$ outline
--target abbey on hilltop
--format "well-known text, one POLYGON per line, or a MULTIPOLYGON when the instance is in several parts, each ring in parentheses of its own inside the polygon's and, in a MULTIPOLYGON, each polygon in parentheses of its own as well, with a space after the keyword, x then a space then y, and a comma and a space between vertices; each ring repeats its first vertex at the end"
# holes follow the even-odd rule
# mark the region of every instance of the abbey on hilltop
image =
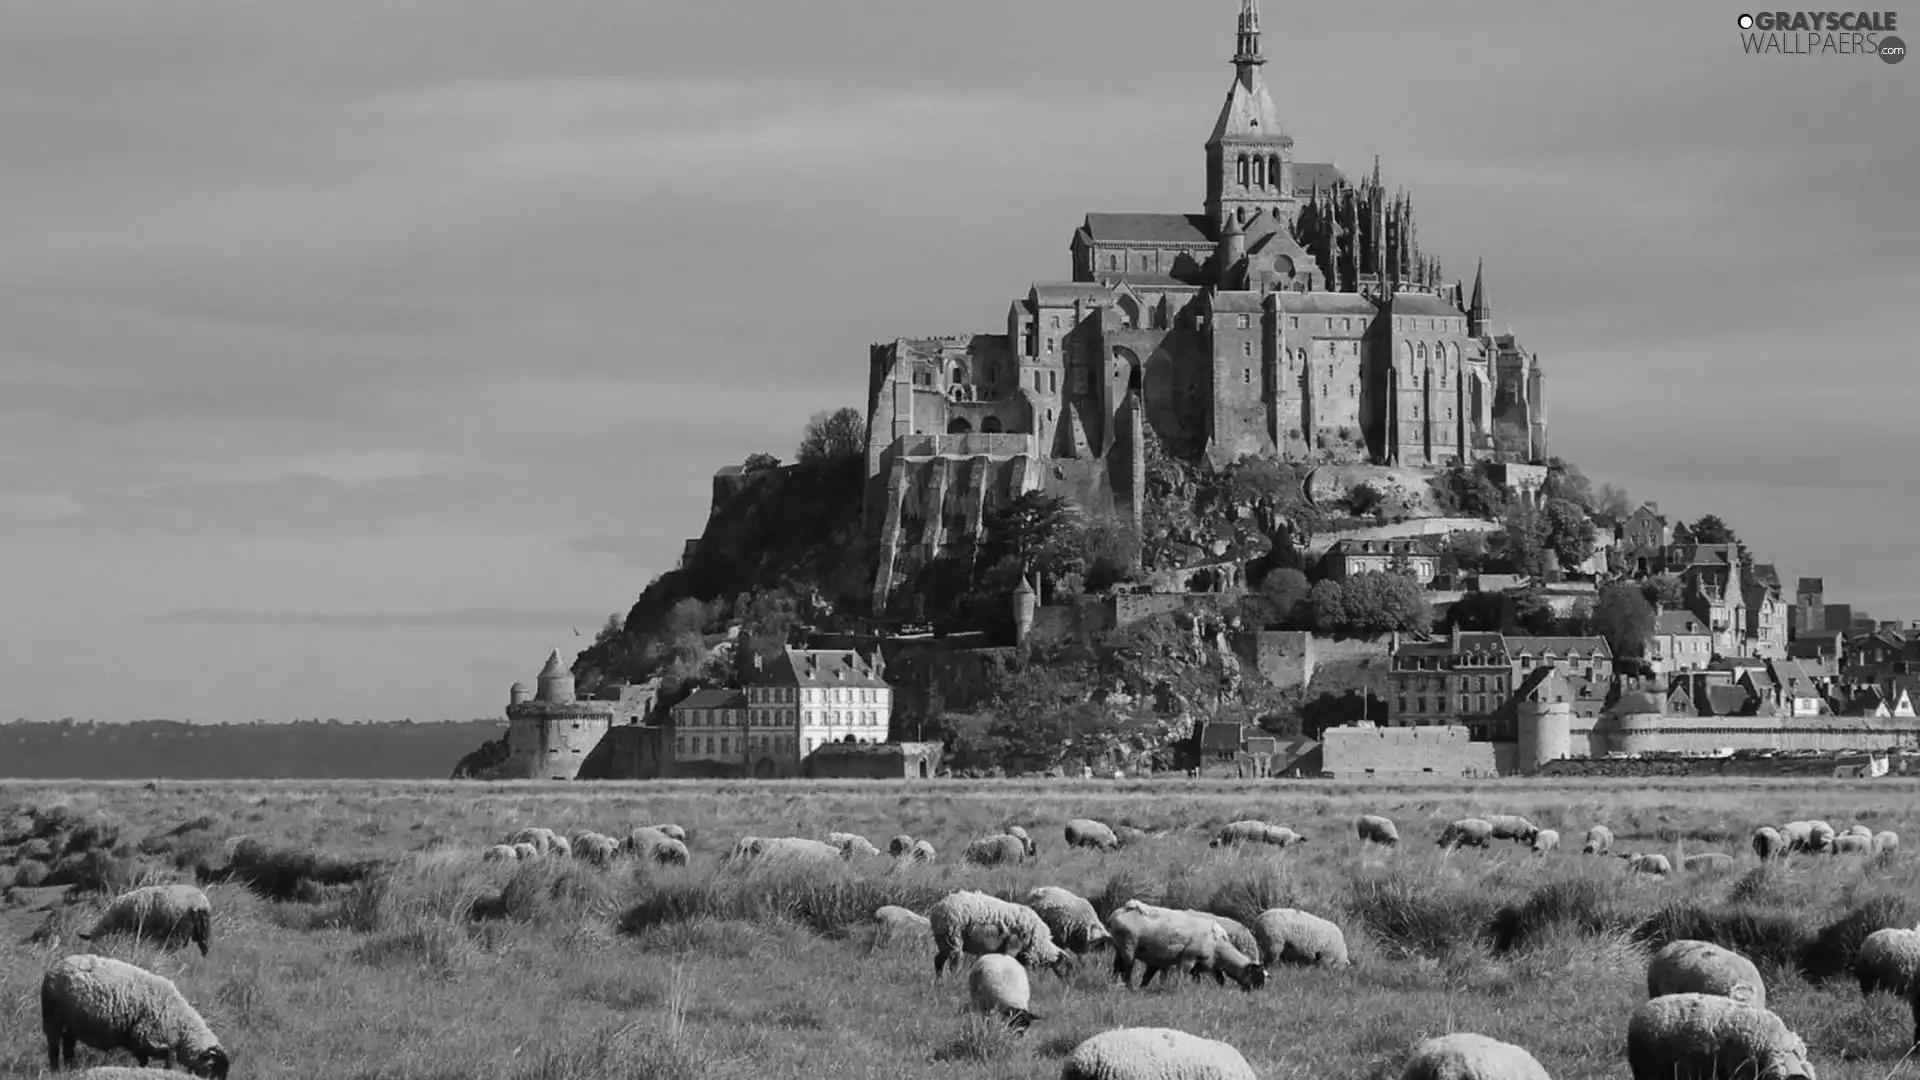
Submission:
POLYGON ((866 520, 881 542, 875 608, 885 605, 904 548, 935 556, 979 530, 983 511, 993 500, 1036 489, 1066 496, 1083 509, 1140 519, 1148 432, 1170 450, 1223 462, 1256 454, 1286 459, 1431 468, 1493 456, 1498 448, 1530 461, 1546 456, 1545 376, 1511 333, 1495 333, 1484 281, 1442 283, 1440 259, 1420 250, 1412 200, 1383 188, 1378 162, 1356 182, 1331 163, 1298 162, 1264 79, 1258 0, 1241 0, 1232 84, 1204 150, 1206 189, 1202 214, 1090 213, 1072 235, 1072 281, 1037 283, 1009 309, 1004 333, 898 340, 871 347, 866 520))

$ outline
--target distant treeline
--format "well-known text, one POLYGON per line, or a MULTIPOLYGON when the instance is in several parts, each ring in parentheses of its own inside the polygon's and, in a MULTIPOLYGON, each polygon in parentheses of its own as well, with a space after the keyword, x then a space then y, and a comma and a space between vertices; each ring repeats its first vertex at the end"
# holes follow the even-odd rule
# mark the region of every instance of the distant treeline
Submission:
POLYGON ((248 724, 195 724, 165 720, 118 723, 19 721, 0 725, 0 777, 22 779, 447 779, 462 756, 501 733, 502 720, 376 723, 346 723, 338 721, 260 722, 248 724))

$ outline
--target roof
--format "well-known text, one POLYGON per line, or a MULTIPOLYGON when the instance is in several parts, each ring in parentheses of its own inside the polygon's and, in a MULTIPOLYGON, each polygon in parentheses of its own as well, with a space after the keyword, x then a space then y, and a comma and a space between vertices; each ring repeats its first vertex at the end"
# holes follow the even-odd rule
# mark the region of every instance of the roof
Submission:
POLYGON ((1494 574, 1482 573, 1475 576, 1473 580, 1476 590, 1482 592, 1505 592, 1526 587, 1532 581, 1529 575, 1509 574, 1494 574))
POLYGON ((1234 290, 1214 291, 1210 296, 1208 302, 1210 309, 1216 313, 1223 312, 1229 313, 1236 312, 1263 312, 1265 307, 1265 297, 1263 293, 1234 290))
POLYGON ((1170 274, 1130 271, 1100 271, 1096 268, 1096 276, 1101 282, 1115 284, 1124 283, 1137 286, 1148 286, 1156 289, 1169 288, 1179 288, 1197 292, 1199 287, 1170 274))
POLYGON ((557 648, 551 652, 539 676, 540 679, 562 678, 571 674, 562 665, 557 648))
POLYGON ((1705 694, 1699 703, 1701 715, 1734 716, 1744 713, 1753 699, 1747 687, 1731 684, 1712 684, 1707 686, 1705 694))
POLYGON ((1737 564, 1736 544, 1672 544, 1669 550, 1670 561, 1691 566, 1704 566, 1723 567, 1737 564))
POLYGON ((1557 667, 1550 666, 1532 670, 1514 693, 1520 700, 1546 703, 1572 703, 1577 694, 1557 667))
POLYGON ((1237 75, 1232 82, 1209 140, 1209 147, 1227 138, 1274 140, 1274 151, 1285 134, 1276 109, 1259 70, 1256 66, 1251 69, 1251 77, 1244 81, 1237 75))
POLYGON ((1029 297, 1039 306, 1072 306, 1076 301, 1103 302, 1111 298, 1111 288, 1104 285, 1087 283, 1056 282, 1052 283, 1034 283, 1029 297))
POLYGON ((1095 244, 1177 244, 1186 246, 1212 248, 1215 242, 1209 220, 1201 215, 1122 213, 1088 213, 1082 228, 1095 244))
POLYGON ((1656 616, 1654 633, 1672 635, 1680 634, 1695 635, 1710 635, 1710 629, 1690 612, 1683 610, 1663 610, 1656 616))
POLYGON ((1612 651, 1603 637, 1552 637, 1508 636, 1506 640, 1507 651, 1516 655, 1524 653, 1536 656, 1551 654, 1561 656, 1572 654, 1588 655, 1597 654, 1611 659, 1612 651))
POLYGON ((1346 181, 1344 173, 1332 162, 1296 162, 1292 164, 1293 193, 1298 196, 1309 195, 1315 188, 1328 189, 1346 181))
POLYGON ((1801 577, 1798 581, 1798 591, 1824 593, 1824 582, 1822 577, 1801 577))
POLYGON ((1242 726, 1237 723, 1217 723, 1205 724, 1202 734, 1202 750, 1213 752, 1238 752, 1242 745, 1242 726))
POLYGON ((1434 540, 1424 535, 1405 538, 1367 539, 1344 538, 1334 542, 1329 548, 1330 554, 1378 554, 1435 555, 1438 549, 1434 540))
MULTIPOLYGON (((1661 714, 1665 711, 1664 699, 1644 690, 1630 690, 1621 694, 1614 704, 1605 710, 1606 715, 1661 714)), ((1745 697, 1745 690, 1740 690, 1741 696, 1745 697)))
POLYGON ((1453 303, 1439 296, 1423 293, 1395 293, 1390 299, 1390 310, 1393 315, 1437 316, 1464 318, 1465 314, 1453 303))
POLYGON ((888 688, 889 684, 874 675, 870 664, 858 653, 852 650, 809 650, 790 648, 784 650, 769 663, 758 683, 764 685, 795 686, 806 688, 824 687, 888 688))
POLYGON ((1360 293, 1329 292, 1316 292, 1298 293, 1281 291, 1276 294, 1281 312, 1287 314, 1320 314, 1357 315, 1371 318, 1380 314, 1375 302, 1360 293))
POLYGON ((699 689, 672 707, 672 711, 703 709, 745 708, 747 703, 744 692, 738 689, 727 688, 699 689))

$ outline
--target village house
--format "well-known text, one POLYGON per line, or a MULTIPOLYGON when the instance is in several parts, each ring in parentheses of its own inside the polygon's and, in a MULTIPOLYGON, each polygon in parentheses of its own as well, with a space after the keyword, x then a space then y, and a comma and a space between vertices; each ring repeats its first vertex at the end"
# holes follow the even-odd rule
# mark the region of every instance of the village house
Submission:
POLYGON ((1342 539, 1333 544, 1323 559, 1328 576, 1342 579, 1366 572, 1396 572, 1408 574, 1424 586, 1438 575, 1439 552, 1434 542, 1425 536, 1403 539, 1342 539))
POLYGON ((1648 646, 1648 662, 1655 672, 1663 675, 1705 669, 1713 656, 1713 638, 1706 625, 1691 612, 1683 610, 1663 610, 1656 615, 1654 631, 1648 646))

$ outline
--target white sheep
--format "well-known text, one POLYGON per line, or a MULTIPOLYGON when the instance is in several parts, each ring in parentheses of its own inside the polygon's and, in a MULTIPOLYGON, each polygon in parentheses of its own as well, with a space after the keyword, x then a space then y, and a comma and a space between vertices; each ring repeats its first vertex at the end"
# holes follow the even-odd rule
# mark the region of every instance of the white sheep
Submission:
POLYGON ((1839 835, 1833 838, 1828 849, 1828 853, 1835 856, 1846 855, 1867 855, 1871 853, 1872 847, 1871 838, 1851 833, 1839 835))
POLYGON ((1064 829, 1065 842, 1072 847, 1085 847, 1107 850, 1115 849, 1120 846, 1120 842, 1113 829, 1104 823, 1091 819, 1073 819, 1067 823, 1064 829))
POLYGON ((1355 822, 1356 833, 1362 842, 1369 842, 1391 847, 1397 845, 1399 841, 1398 831, 1393 821, 1381 815, 1363 814, 1358 817, 1355 822))
POLYGON ((1868 825, 1856 823, 1838 835, 1854 835, 1870 841, 1875 833, 1868 825))
POLYGON ((1621 853, 1618 857, 1626 861, 1629 872, 1657 876, 1665 876, 1672 873, 1671 861, 1663 854, 1653 853, 1644 854, 1621 853))
POLYGON ((1133 845, 1149 838, 1151 834, 1137 827, 1125 825, 1115 826, 1114 831, 1117 839, 1123 847, 1133 845))
POLYGON ((1025 905, 1036 912, 1046 924, 1056 943, 1077 953, 1084 954, 1112 943, 1107 929, 1088 900, 1064 888, 1053 886, 1042 886, 1034 889, 1025 897, 1025 905))
POLYGON ((1025 847, 1027 858, 1034 858, 1037 854, 1037 845, 1025 829, 1018 825, 1011 825, 1006 827, 1005 834, 1013 836, 1019 839, 1025 847))
POLYGON ((1714 994, 1760 1008, 1766 1008, 1767 1001, 1765 985, 1756 966, 1746 956, 1707 941, 1680 939, 1668 943, 1652 955, 1647 970, 1647 990, 1649 998, 1691 993, 1714 994))
POLYGON ((1791 853, 1809 850, 1812 842, 1812 822, 1797 819, 1779 827, 1778 831, 1785 843, 1786 852, 1791 853))
POLYGON ((1856 955, 1853 967, 1863 995, 1870 996, 1878 990, 1886 990, 1902 997, 1910 997, 1914 987, 1920 984, 1920 926, 1912 928, 1885 928, 1874 931, 1863 940, 1856 955))
POLYGON ((920 839, 913 844, 910 854, 910 861, 918 863, 929 863, 935 861, 937 853, 933 845, 925 839, 920 839))
POLYGON ((1606 825, 1594 825, 1587 830, 1585 842, 1582 849, 1582 854, 1595 855, 1609 854, 1615 839, 1613 831, 1606 825))
POLYGON ((527 861, 541 859, 541 850, 535 843, 522 841, 511 845, 517 861, 527 861))
POLYGON ((928 916, 936 948, 934 961, 936 977, 943 972, 949 961, 957 963, 959 954, 1001 953, 1011 955, 1023 963, 1049 967, 1063 975, 1071 968, 1071 955, 1055 943, 1045 922, 1033 909, 977 891, 966 890, 948 894, 930 908, 928 916))
MULTIPOLYGON (((1200 916, 1215 922, 1226 934, 1231 945, 1241 953, 1265 965, 1257 939, 1251 930, 1244 924, 1230 917, 1208 912, 1187 909, 1186 913, 1200 916)), ((1190 970, 1191 977, 1197 980, 1209 975, 1215 975, 1217 982, 1220 977, 1206 960, 1195 964, 1190 970)))
POLYGON ((827 842, 840 849, 844 857, 851 859, 854 855, 875 856, 880 855, 880 850, 864 837, 858 834, 842 832, 829 832, 827 842))
POLYGON ((688 843, 688 833, 680 825, 671 823, 660 823, 647 827, 683 844, 688 843))
POLYGON ((1789 849, 1788 841, 1781 831, 1770 826, 1762 826, 1755 829, 1751 837, 1751 846, 1755 854, 1763 861, 1786 854, 1789 849))
POLYGON ((510 862, 517 861, 520 856, 514 846, 503 844, 488 846, 483 852, 482 859, 487 862, 510 862))
POLYGON ((1350 966, 1351 962, 1343 933, 1335 923, 1306 911, 1290 908, 1274 908, 1263 912, 1256 918, 1252 928, 1263 962, 1270 965, 1280 963, 1341 967, 1350 966))
POLYGON ((1305 841, 1305 837, 1288 827, 1275 825, 1255 820, 1241 820, 1229 824, 1221 829, 1208 846, 1217 848, 1233 846, 1243 843, 1260 843, 1285 848, 1305 841))
POLYGON ((884 905, 874 911, 874 917, 878 927, 873 944, 875 948, 910 942, 930 941, 932 936, 931 922, 927 916, 896 905, 884 905))
POLYGON ((1030 1010, 1031 998, 1029 981, 1026 970, 1016 959, 1000 954, 987 954, 978 958, 968 976, 970 1004, 975 1012, 1004 1019, 1015 1031, 1024 1031, 1038 1018, 1030 1010))
POLYGON ((979 838, 970 843, 965 850, 965 861, 978 865, 994 865, 1020 862, 1028 858, 1031 848, 1031 841, 1009 833, 1002 833, 979 838))
POLYGON ((529 844, 536 849, 536 855, 543 857, 549 853, 557 836, 553 830, 542 827, 525 827, 515 832, 506 838, 505 842, 512 845, 529 844))
POLYGON ((914 847, 915 841, 913 837, 905 834, 893 836, 889 843, 888 853, 895 858, 909 855, 914 847))
POLYGON ((1635 1009, 1628 1022, 1627 1055, 1633 1080, 1670 1080, 1677 1075, 1698 1077, 1753 1075, 1770 1080, 1816 1080, 1805 1042, 1774 1013, 1715 994, 1685 993, 1652 998, 1635 1009))
POLYGON ((1890 830, 1885 830, 1875 834, 1872 841, 1873 845, 1873 850, 1876 854, 1898 850, 1900 841, 1897 833, 1890 830))
POLYGON ((50 1066, 54 1071, 72 1063, 77 1043, 103 1051, 128 1050, 142 1067, 157 1056, 169 1070, 177 1062, 194 1075, 224 1080, 230 1067, 229 1057, 200 1014, 188 1002, 171 980, 120 960, 81 953, 58 960, 42 976, 40 995, 43 1027, 50 1066))
POLYGON ((1064 1061, 1059 1080, 1259 1080, 1244 1056, 1229 1044, 1174 1029, 1135 1027, 1112 1029, 1092 1036, 1075 1047, 1064 1061))
POLYGON ((1476 1033, 1458 1032, 1424 1040, 1417 1044, 1402 1069, 1401 1080, 1552 1080, 1543 1066, 1525 1048, 1476 1033))
POLYGON ((1149 905, 1136 899, 1127 902, 1111 914, 1106 922, 1114 944, 1113 972, 1130 988, 1135 961, 1145 966, 1140 986, 1144 989, 1164 969, 1182 970, 1203 964, 1221 985, 1230 977, 1246 992, 1265 985, 1266 973, 1263 964, 1234 947, 1227 932, 1215 919, 1197 912, 1182 911, 1149 905))
POLYGON ((111 902, 89 930, 79 933, 78 938, 89 941, 113 933, 128 933, 170 945, 185 940, 196 944, 203 956, 209 952, 212 914, 210 900, 201 889, 189 884, 164 884, 136 888, 120 895, 111 902))
POLYGON ((557 858, 572 858, 572 852, 571 842, 566 837, 555 834, 550 837, 547 854, 557 858))
POLYGON ((572 853, 575 858, 595 866, 607 866, 617 857, 621 844, 611 836, 583 830, 572 838, 571 847, 572 853))
POLYGON ((1466 818, 1452 821, 1446 826, 1437 842, 1437 846, 1450 849, 1466 846, 1485 848, 1493 836, 1494 828, 1491 822, 1480 818, 1466 818))
MULTIPOLYGON (((775 838, 747 838, 756 841, 749 853, 750 857, 771 861, 816 861, 843 860, 850 856, 847 851, 824 841, 799 837, 779 837, 775 838)), ((684 853, 685 845, 666 837, 663 845, 675 845, 684 853)))
MULTIPOLYGON (((621 844, 622 849, 643 860, 662 865, 686 865, 690 857, 686 844, 655 827, 643 827, 633 830, 621 844)), ((743 843, 758 838, 746 838, 743 843)))
POLYGON ((1557 849, 1560 841, 1560 835, 1557 830, 1547 829, 1539 829, 1534 832, 1530 846, 1532 851, 1539 854, 1543 854, 1557 849))
POLYGON ((1682 856, 1682 870, 1689 873, 1720 873, 1732 870, 1736 864, 1733 855, 1721 852, 1706 852, 1682 856))
POLYGON ((1809 827, 1807 850, 1813 853, 1823 853, 1830 848, 1835 837, 1836 833, 1832 826, 1823 820, 1816 819, 1808 823, 1809 827))
POLYGON ((1492 839, 1506 839, 1521 843, 1530 843, 1539 829, 1525 817, 1517 815, 1491 815, 1485 819, 1492 828, 1492 839))

